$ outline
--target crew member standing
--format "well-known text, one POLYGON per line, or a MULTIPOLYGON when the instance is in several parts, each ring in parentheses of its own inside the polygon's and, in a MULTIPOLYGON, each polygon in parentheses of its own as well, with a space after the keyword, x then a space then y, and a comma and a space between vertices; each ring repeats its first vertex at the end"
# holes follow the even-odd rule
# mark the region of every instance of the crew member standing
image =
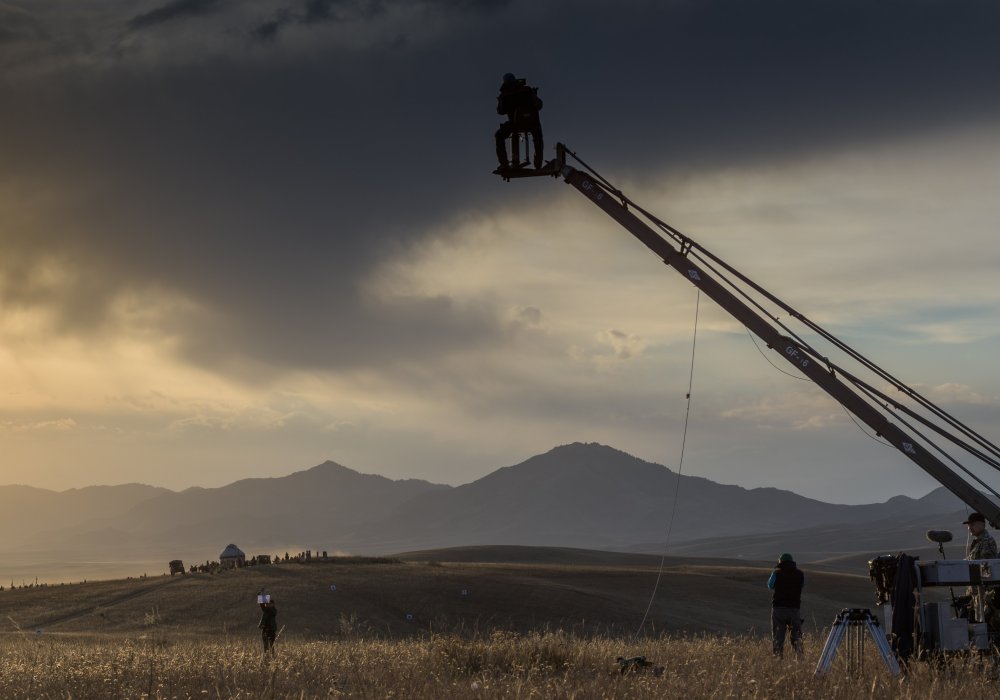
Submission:
MULTIPOLYGON (((517 132, 527 132, 531 134, 534 145, 534 168, 541 169, 543 161, 543 138, 539 112, 544 104, 537 94, 538 89, 527 85, 525 79, 518 79, 511 73, 506 73, 503 78, 498 97, 497 113, 506 116, 508 121, 502 124, 495 134, 496 150, 500 170, 505 170, 510 167, 505 140, 509 137, 517 138, 517 132)), ((514 163, 515 168, 520 164, 514 163)))
POLYGON ((771 616, 772 628, 773 653, 777 656, 783 656, 786 631, 791 630, 790 644, 799 656, 803 653, 802 642, 801 593, 804 583, 804 575, 797 567, 791 553, 782 553, 779 558, 778 562, 767 583, 768 588, 773 591, 771 616))
POLYGON ((262 615, 258 626, 261 630, 263 646, 265 653, 274 653, 274 645, 277 634, 277 627, 276 618, 277 612, 274 597, 269 597, 268 601, 260 604, 262 615))
POLYGON ((967 546, 966 560, 987 559, 993 559, 998 557, 997 543, 986 529, 986 519, 984 515, 974 511, 963 524, 967 525, 971 538, 967 546))
MULTIPOLYGON (((985 515, 973 511, 963 523, 967 525, 970 539, 967 545, 966 560, 993 559, 998 558, 997 543, 987 530, 985 515)), ((970 597, 969 610, 968 616, 970 620, 984 621, 988 623, 992 635, 1000 630, 1000 613, 997 609, 997 594, 992 590, 983 596, 977 587, 969 586, 966 590, 966 595, 970 597), (979 620, 978 610, 982 605, 983 619, 979 620)))

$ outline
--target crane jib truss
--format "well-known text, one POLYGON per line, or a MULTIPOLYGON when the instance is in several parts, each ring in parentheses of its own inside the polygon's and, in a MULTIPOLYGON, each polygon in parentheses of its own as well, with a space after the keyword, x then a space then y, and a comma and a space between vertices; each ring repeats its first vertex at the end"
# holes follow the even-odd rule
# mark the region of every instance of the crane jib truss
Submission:
POLYGON ((1000 469, 1000 448, 921 396, 851 348, 673 228, 638 207, 562 144, 557 144, 557 158, 538 171, 500 173, 505 179, 543 175, 561 177, 640 241, 666 264, 692 283, 807 378, 816 384, 872 430, 914 462, 970 507, 984 515, 994 527, 1000 527, 1000 507, 932 452, 915 434, 971 479, 1000 499, 1000 495, 899 415, 897 411, 903 412, 995 468, 1000 469), (847 353, 975 443, 976 447, 913 412, 822 356, 776 318, 767 314, 762 306, 719 274, 719 267, 732 274, 847 353), (567 163, 567 156, 574 158, 584 169, 577 169, 567 163), (883 411, 891 413, 906 430, 888 418, 883 411), (633 210, 641 212, 653 225, 640 218, 633 210))

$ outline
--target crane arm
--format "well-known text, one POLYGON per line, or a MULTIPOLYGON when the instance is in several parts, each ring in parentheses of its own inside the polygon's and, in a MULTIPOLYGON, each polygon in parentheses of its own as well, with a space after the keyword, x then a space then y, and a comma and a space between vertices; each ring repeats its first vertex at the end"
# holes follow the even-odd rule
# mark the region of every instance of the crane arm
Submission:
POLYGON ((560 176, 634 236, 668 265, 697 287, 782 357, 857 417, 970 507, 984 515, 994 528, 1000 527, 1000 508, 916 440, 886 417, 814 357, 812 352, 794 339, 784 335, 767 320, 689 258, 685 246, 676 247, 629 210, 624 200, 620 200, 612 190, 591 176, 565 163, 565 146, 558 144, 559 157, 545 174, 560 176))

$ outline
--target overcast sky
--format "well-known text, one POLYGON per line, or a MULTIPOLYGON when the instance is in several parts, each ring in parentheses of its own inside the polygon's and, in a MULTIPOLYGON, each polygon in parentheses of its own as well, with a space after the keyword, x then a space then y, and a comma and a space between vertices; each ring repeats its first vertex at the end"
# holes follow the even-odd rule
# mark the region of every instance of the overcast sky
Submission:
MULTIPOLYGON (((221 485, 246 476, 278 476, 330 459, 360 471, 460 484, 568 441, 596 441, 677 468, 695 316, 695 290, 573 190, 549 178, 503 183, 492 174, 496 90, 508 70, 540 86, 547 145, 563 141, 636 199, 994 439, 1000 434, 1000 248, 995 241, 1000 213, 1000 4, 984 1, 679 0, 659 2, 431 0, 0 0, 0 481, 56 488, 137 481, 175 488, 221 485)), ((868 502, 898 494, 921 495, 935 486, 916 466, 864 435, 819 389, 773 370, 743 329, 702 299, 685 472, 744 486, 777 486, 829 501, 868 502)))

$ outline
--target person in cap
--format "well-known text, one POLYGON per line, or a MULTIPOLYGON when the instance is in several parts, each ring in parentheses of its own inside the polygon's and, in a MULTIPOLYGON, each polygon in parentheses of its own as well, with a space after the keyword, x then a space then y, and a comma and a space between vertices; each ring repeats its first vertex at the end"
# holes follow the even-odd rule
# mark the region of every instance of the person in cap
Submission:
POLYGON ((776 656, 783 656, 786 633, 791 632, 790 643, 797 655, 803 654, 802 642, 801 594, 804 584, 804 575, 797 567, 791 553, 782 553, 767 583, 767 587, 772 590, 772 609, 771 613, 773 652, 776 656))
MULTIPOLYGON (((984 515, 973 511, 963 523, 967 526, 970 538, 967 545, 966 560, 992 559, 997 558, 998 554, 996 542, 986 529, 986 519, 984 515)), ((966 589, 966 596, 969 601, 967 616, 970 621, 986 621, 989 625, 991 633, 996 629, 997 618, 995 606, 995 596, 983 596, 981 590, 976 586, 969 585, 966 589), (979 620, 979 612, 981 605, 985 619, 979 620)))
POLYGON ((997 543, 986 529, 986 518, 982 513, 974 512, 969 515, 967 520, 963 522, 967 527, 971 538, 967 544, 966 560, 993 559, 998 557, 997 543))
POLYGON ((258 626, 261 631, 263 645, 265 654, 274 654, 274 646, 277 634, 277 624, 276 620, 277 612, 275 600, 272 596, 268 596, 266 602, 259 603, 262 613, 262 615, 258 626))
MULTIPOLYGON (((497 113, 506 116, 508 120, 495 132, 496 150, 500 170, 507 170, 510 165, 505 140, 513 135, 516 139, 518 133, 527 132, 531 134, 534 145, 534 168, 541 169, 543 161, 543 138, 539 114, 544 102, 537 96, 538 89, 527 85, 525 78, 518 79, 513 73, 508 73, 503 76, 498 97, 497 113)), ((515 168, 520 164, 514 163, 515 168)))

